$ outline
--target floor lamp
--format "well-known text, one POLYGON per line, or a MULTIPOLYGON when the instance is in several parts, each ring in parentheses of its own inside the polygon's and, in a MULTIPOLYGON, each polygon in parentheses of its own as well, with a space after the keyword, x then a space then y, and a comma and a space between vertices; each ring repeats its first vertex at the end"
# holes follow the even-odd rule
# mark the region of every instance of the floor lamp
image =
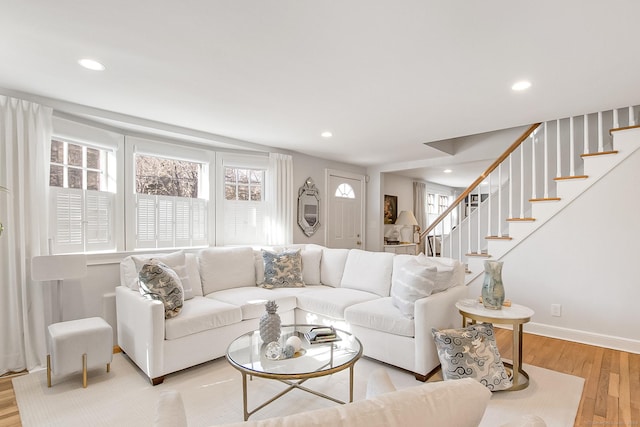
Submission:
POLYGON ((63 321, 62 288, 63 280, 80 278, 86 276, 87 266, 87 259, 85 254, 72 254, 70 255, 59 255, 37 256, 32 258, 31 265, 31 271, 32 279, 36 281, 56 281, 57 307, 51 307, 57 311, 54 316, 55 322, 63 321))

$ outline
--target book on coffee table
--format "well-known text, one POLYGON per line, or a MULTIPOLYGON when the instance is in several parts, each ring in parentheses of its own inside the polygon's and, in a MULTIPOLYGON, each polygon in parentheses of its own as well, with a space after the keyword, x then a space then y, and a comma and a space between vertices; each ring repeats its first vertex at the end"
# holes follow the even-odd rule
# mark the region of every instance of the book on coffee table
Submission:
POLYGON ((320 343, 331 342, 340 340, 340 338, 333 327, 316 327, 305 333, 305 337, 310 344, 316 344, 320 343))

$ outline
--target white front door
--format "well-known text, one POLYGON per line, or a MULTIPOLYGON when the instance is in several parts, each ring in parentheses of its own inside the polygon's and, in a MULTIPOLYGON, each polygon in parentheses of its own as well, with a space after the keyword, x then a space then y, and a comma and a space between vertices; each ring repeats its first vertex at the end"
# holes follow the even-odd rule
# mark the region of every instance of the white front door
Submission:
POLYGON ((341 172, 333 170, 327 170, 327 240, 327 246, 333 248, 364 248, 363 223, 365 182, 364 176, 341 172))

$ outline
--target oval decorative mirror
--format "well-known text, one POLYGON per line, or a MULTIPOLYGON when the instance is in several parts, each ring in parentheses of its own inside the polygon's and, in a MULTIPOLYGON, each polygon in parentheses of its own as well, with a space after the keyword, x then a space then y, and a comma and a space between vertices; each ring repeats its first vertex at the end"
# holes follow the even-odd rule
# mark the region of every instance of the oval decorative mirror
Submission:
POLYGON ((310 176, 306 180, 303 186, 299 188, 298 195, 298 224, 301 228, 306 236, 310 237, 317 231, 320 225, 319 218, 319 192, 310 176))

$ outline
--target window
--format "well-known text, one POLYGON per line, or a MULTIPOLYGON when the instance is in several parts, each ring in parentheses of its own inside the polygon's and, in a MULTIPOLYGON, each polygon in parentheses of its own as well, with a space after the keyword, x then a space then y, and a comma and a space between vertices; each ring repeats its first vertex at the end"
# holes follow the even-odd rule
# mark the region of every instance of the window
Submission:
POLYGON ((110 188, 110 178, 108 174, 110 167, 115 167, 115 158, 110 151, 87 144, 68 141, 60 138, 56 138, 51 141, 50 170, 49 181, 52 212, 51 228, 54 250, 59 253, 110 250, 115 249, 114 222, 115 188, 110 188))
POLYGON ((224 166, 224 199, 223 234, 224 244, 237 244, 260 243, 265 241, 265 228, 266 205, 264 197, 265 191, 264 185, 266 169, 224 166))
POLYGON ((337 188, 335 193, 335 197, 344 198, 355 199, 355 193, 353 189, 350 185, 346 183, 341 183, 337 188))
POLYGON ((206 245, 208 241, 207 222, 208 199, 203 197, 207 165, 203 163, 172 158, 136 153, 134 157, 135 170, 136 232, 136 248, 186 247, 206 245))
MULTIPOLYGON (((440 188, 432 183, 431 187, 436 187, 431 189, 427 194, 426 206, 428 219, 428 224, 432 224, 435 220, 449 208, 452 198, 450 194, 443 194, 452 191, 444 187, 440 188)), ((457 214, 455 210, 452 214, 447 216, 436 229, 436 234, 446 234, 450 232, 452 220, 456 223, 457 214)))

